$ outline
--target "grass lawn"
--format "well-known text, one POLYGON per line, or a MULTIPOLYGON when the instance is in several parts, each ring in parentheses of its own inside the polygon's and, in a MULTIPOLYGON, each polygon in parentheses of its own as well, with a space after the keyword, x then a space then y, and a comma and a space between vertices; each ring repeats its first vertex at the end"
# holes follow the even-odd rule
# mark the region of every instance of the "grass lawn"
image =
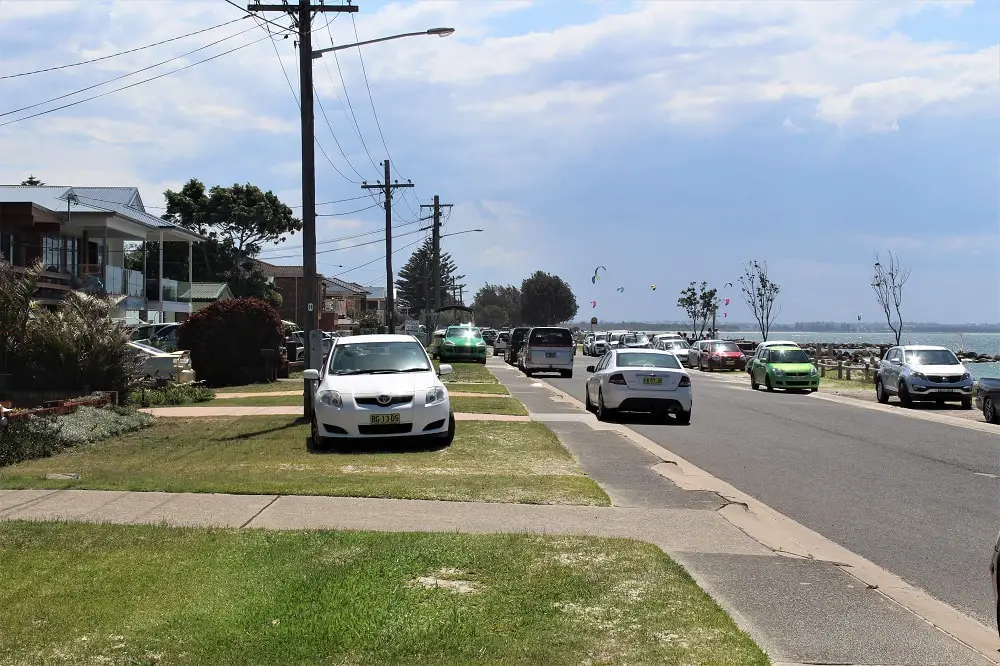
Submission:
POLYGON ((479 393, 505 395, 509 395, 508 389, 501 384, 468 383, 448 382, 447 387, 450 392, 458 392, 479 393))
POLYGON ((303 381, 300 375, 296 380, 289 379, 287 380, 281 380, 271 383, 261 383, 245 385, 225 387, 215 389, 217 394, 224 393, 261 393, 276 392, 294 390, 302 390, 303 386, 303 381))
POLYGON ((69 449, 59 455, 0 468, 0 488, 79 488, 117 490, 254 494, 294 494, 531 503, 610 505, 608 497, 581 469, 551 431, 544 424, 525 422, 458 422, 454 444, 441 450, 410 441, 393 444, 366 443, 315 453, 308 449, 309 427, 286 416, 259 417, 183 418, 161 419, 151 428, 87 448, 69 449), (45 480, 43 475, 53 472, 79 472, 80 480, 45 480))
MULTIPOLYGON (((495 384, 499 383, 495 376, 484 365, 476 363, 451 363, 453 370, 451 374, 442 377, 442 381, 449 384, 454 383, 474 383, 495 384)), ((436 370, 439 366, 439 361, 432 361, 436 370)))
POLYGON ((691 579, 684 570, 653 545, 629 540, 521 535, 479 535, 353 532, 278 532, 54 523, 0 522, 0 602, 5 610, 0 617, 0 662, 14 664, 373 664, 536 664, 627 663, 755 666, 769 663, 765 655, 691 579))
MULTIPOLYGON (((497 397, 488 396, 478 397, 472 397, 459 396, 451 398, 454 412, 485 414, 528 415, 528 413, 520 401, 509 396, 497 397)), ((224 406, 296 406, 302 403, 302 395, 286 396, 270 396, 265 393, 258 396, 217 400, 210 404, 224 406)), ((195 406, 205 406, 209 403, 199 403, 195 406)))

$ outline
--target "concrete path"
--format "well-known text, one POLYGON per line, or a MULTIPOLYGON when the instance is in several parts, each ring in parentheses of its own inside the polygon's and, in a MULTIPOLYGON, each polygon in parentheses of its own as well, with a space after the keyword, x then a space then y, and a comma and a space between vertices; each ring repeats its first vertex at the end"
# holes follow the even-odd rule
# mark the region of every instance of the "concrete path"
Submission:
MULTIPOLYGON (((302 406, 219 406, 190 406, 147 408, 140 411, 159 417, 201 418, 206 417, 225 417, 277 415, 303 416, 302 406)), ((519 416, 492 414, 476 414, 455 412, 456 421, 494 421, 531 422, 530 416, 519 416)))
MULTIPOLYGON (((303 391, 274 391, 272 392, 247 392, 225 393, 217 393, 215 400, 221 400, 243 398, 251 398, 277 396, 286 397, 301 396, 303 391)), ((509 394, 449 391, 449 395, 455 397, 463 397, 510 398, 509 394)))

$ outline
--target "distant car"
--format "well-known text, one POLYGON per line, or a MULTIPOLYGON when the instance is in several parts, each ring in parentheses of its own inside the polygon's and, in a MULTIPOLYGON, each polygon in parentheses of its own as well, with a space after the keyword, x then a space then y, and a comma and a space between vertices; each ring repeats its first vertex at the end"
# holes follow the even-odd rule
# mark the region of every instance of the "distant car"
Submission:
POLYGON ((690 423, 692 412, 692 394, 690 377, 673 353, 658 350, 637 349, 633 350, 613 350, 605 355, 596 366, 587 366, 587 372, 591 374, 586 383, 585 402, 588 411, 595 411, 599 420, 607 420, 619 411, 654 413, 666 418, 671 414, 677 423, 685 425, 690 423))
POLYGON ((904 345, 890 348, 880 363, 876 380, 876 396, 880 403, 887 403, 891 395, 896 395, 905 407, 916 401, 933 401, 940 404, 950 400, 959 400, 963 409, 972 409, 974 379, 966 368, 952 351, 944 347, 920 345, 904 345))
POLYGON ((787 390, 800 390, 804 389, 814 392, 818 390, 820 382, 819 374, 805 350, 798 347, 782 346, 773 346, 765 349, 752 359, 750 372, 751 388, 756 391, 762 384, 769 391, 779 388, 787 390))
POLYGON ((186 351, 167 352, 140 342, 128 342, 128 347, 140 355, 143 360, 143 369, 144 377, 148 379, 159 379, 184 383, 195 381, 195 374, 191 366, 190 352, 186 351))
POLYGON ((678 358, 682 365, 687 366, 690 353, 692 349, 690 344, 686 340, 678 338, 668 338, 660 338, 655 344, 654 349, 665 351, 672 353, 678 358))
POLYGON ((576 346, 569 329, 561 327, 532 327, 526 336, 523 352, 519 359, 519 365, 526 375, 530 377, 537 372, 557 372, 564 378, 571 378, 573 374, 573 369, 576 346))
POLYGON ((608 351, 608 334, 604 332, 600 332, 595 334, 594 340, 591 346, 592 356, 601 357, 608 351))
POLYGON ((712 343, 721 342, 721 340, 709 339, 704 339, 702 340, 698 340, 692 344, 692 350, 689 352, 688 367, 693 368, 700 367, 701 354, 708 353, 707 350, 710 349, 712 343))
POLYGON ((735 342, 716 341, 707 346, 699 356, 699 370, 705 370, 711 372, 717 370, 744 370, 746 366, 746 357, 735 342))
POLYGON ((627 349, 647 349, 652 348, 652 344, 646 334, 639 332, 629 332, 622 336, 620 344, 620 348, 627 349))
POLYGON ((439 329, 432 333, 429 351, 431 358, 437 360, 439 357, 439 352, 441 344, 443 343, 446 331, 445 329, 439 329))
MULTIPOLYGON (((342 338, 335 344, 322 370, 308 369, 303 374, 304 380, 319 381, 314 394, 314 416, 310 428, 314 445, 320 447, 332 440, 354 438, 394 438, 425 437, 433 439, 446 446, 452 443, 455 433, 455 419, 451 409, 449 392, 437 375, 424 347, 411 335, 361 335, 342 338)), ((450 365, 441 364, 438 371, 443 376, 453 371, 450 365)))
POLYGON ((511 365, 517 365, 520 352, 523 345, 525 336, 531 327, 516 327, 511 331, 509 340, 505 352, 505 362, 511 365))
POLYGON ((175 351, 178 346, 178 334, 181 323, 169 322, 171 323, 147 324, 141 325, 132 330, 130 337, 130 341, 144 343, 168 351, 175 351))
POLYGON ((497 330, 486 328, 488 329, 482 329, 482 339, 486 342, 488 346, 493 344, 497 338, 498 332, 497 330))
POLYGON ((485 364, 487 355, 487 345, 478 328, 466 326, 450 326, 446 329, 443 341, 438 349, 438 356, 441 362, 456 361, 473 361, 485 364))
POLYGON ((990 569, 993 594, 996 608, 996 619, 999 632, 1000 630, 1000 588, 998 588, 998 577, 1000 577, 1000 572, 997 571, 1000 566, 1000 534, 998 534, 997 540, 994 546, 991 560, 990 569))
POLYGON ((989 423, 1000 424, 1000 378, 983 378, 978 380, 975 398, 976 407, 982 411, 985 421, 989 423))
POLYGON ((593 354, 592 348, 593 342, 595 338, 595 334, 591 333, 587 333, 584 338, 582 345, 582 353, 586 356, 592 356, 593 354))
POLYGON ((507 331, 501 331, 497 336, 493 343, 493 356, 497 356, 505 351, 511 334, 507 331))

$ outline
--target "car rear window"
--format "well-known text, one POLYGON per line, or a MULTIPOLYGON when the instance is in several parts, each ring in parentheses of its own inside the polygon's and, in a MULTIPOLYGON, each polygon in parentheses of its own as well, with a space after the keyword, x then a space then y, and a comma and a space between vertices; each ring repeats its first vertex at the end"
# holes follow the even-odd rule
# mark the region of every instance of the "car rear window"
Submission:
POLYGON ((548 328, 544 329, 533 329, 529 341, 530 345, 547 346, 565 346, 569 347, 573 346, 572 335, 568 329, 548 328))
POLYGON ((620 368, 633 367, 650 367, 659 368, 682 369, 677 359, 673 354, 659 353, 645 353, 627 352, 618 354, 617 359, 616 366, 620 368))
POLYGON ((509 338, 509 333, 500 333, 498 337, 498 340, 507 341, 509 338))
POLYGON ((740 352, 739 346, 734 343, 713 343, 712 347, 712 351, 719 352, 740 352))

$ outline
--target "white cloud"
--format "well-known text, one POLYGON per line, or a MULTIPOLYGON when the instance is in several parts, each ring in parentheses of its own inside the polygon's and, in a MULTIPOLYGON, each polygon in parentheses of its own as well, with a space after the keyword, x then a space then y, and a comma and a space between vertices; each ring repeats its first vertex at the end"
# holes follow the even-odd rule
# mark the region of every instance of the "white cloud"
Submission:
POLYGON ((782 123, 782 127, 789 131, 793 133, 803 133, 807 131, 792 121, 790 117, 786 117, 782 123))

